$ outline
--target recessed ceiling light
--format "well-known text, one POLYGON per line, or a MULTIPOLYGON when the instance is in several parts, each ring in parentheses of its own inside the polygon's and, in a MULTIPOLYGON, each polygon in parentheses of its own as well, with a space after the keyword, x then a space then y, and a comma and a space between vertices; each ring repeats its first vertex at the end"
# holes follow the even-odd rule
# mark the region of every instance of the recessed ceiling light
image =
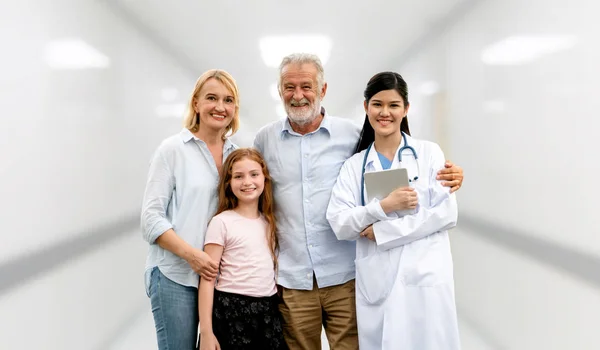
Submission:
POLYGON ((272 36, 261 38, 259 44, 262 58, 266 65, 270 67, 278 67, 283 57, 292 53, 301 52, 316 54, 320 59, 324 66, 329 58, 332 44, 328 37, 321 35, 308 35, 306 36, 292 35, 290 36, 272 36))
POLYGON ((481 59, 485 64, 492 65, 513 65, 526 64, 534 61, 545 55, 572 48, 576 43, 576 39, 574 36, 561 35, 557 36, 512 36, 504 39, 485 48, 482 52, 481 59))
POLYGON ((75 38, 71 38, 52 41, 46 44, 44 56, 46 63, 53 69, 81 69, 104 68, 110 66, 110 59, 101 52, 83 40, 75 38))

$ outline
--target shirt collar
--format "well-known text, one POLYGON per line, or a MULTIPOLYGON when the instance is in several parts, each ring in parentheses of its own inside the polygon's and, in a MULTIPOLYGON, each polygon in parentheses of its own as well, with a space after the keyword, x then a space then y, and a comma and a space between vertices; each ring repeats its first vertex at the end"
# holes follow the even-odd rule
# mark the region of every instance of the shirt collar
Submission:
MULTIPOLYGON (((185 128, 183 128, 180 133, 181 138, 184 143, 186 143, 192 140, 203 141, 201 140, 192 133, 189 129, 185 128)), ((236 146, 231 142, 229 138, 226 138, 224 142, 224 148, 223 146, 224 151, 228 151, 236 146)))
POLYGON ((192 132, 188 129, 187 128, 183 128, 180 133, 181 138, 184 143, 186 143, 191 140, 194 139, 198 139, 198 138, 194 136, 192 132))
POLYGON ((231 142, 229 138, 226 138, 224 142, 224 151, 229 151, 234 148, 235 148, 235 145, 231 142))
MULTIPOLYGON (((321 113, 323 116, 323 118, 318 128, 313 132, 315 132, 322 128, 328 132, 330 135, 331 133, 331 119, 326 111, 324 107, 321 107, 321 113)), ((283 121, 282 124, 281 135, 282 137, 287 133, 295 135, 299 135, 292 128, 289 121, 289 118, 286 117, 283 121)))

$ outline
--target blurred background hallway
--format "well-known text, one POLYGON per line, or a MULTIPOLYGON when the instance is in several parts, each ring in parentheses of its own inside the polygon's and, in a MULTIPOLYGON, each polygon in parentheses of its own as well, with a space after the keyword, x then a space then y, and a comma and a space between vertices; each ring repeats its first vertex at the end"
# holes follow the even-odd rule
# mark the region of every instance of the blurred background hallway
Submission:
POLYGON ((600 76, 599 3, 587 0, 531 0, 321 1, 220 1, 96 0, 0 1, 2 57, 0 67, 0 223, 3 230, 0 246, 0 349, 103 349, 154 350, 156 342, 149 300, 145 295, 143 276, 147 248, 139 228, 140 209, 150 157, 162 139, 180 130, 186 101, 199 74, 210 68, 224 68, 236 78, 241 92, 241 129, 233 139, 241 146, 250 146, 258 128, 284 115, 275 88, 278 62, 284 54, 295 51, 316 52, 324 62, 328 92, 323 102, 329 113, 363 123, 362 91, 369 78, 378 71, 393 70, 403 75, 409 86, 411 132, 418 137, 440 143, 447 158, 465 168, 465 184, 457 195, 460 212, 458 227, 451 231, 457 302, 464 350, 600 349, 597 330, 600 319, 600 219, 595 175, 599 173, 600 151, 597 86, 600 76))

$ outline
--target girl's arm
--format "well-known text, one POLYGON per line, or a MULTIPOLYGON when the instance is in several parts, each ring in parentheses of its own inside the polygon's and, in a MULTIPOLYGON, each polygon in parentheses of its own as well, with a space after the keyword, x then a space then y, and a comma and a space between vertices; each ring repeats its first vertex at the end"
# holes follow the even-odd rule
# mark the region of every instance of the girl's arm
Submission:
MULTIPOLYGON (((214 338, 212 322, 213 301, 214 293, 215 279, 208 280, 203 277, 201 277, 198 290, 199 295, 198 302, 200 326, 201 341, 209 341, 214 338)), ((224 249, 222 245, 214 244, 206 244, 204 250, 214 261, 221 261, 222 254, 224 249)))
POLYGON ((373 224, 374 235, 378 246, 386 250, 401 246, 437 232, 449 229, 455 226, 457 222, 458 211, 455 194, 450 194, 450 188, 444 186, 436 179, 437 171, 444 167, 444 154, 437 144, 433 144, 433 148, 429 164, 430 174, 428 181, 430 198, 430 208, 426 208, 419 206, 418 212, 414 214, 404 216, 400 218, 391 220, 380 221, 373 224))
POLYGON ((344 163, 341 169, 336 182, 333 188, 326 214, 327 219, 334 232, 339 240, 356 240, 360 237, 360 233, 368 226, 380 220, 387 220, 389 219, 378 202, 372 202, 363 207, 360 202, 360 183, 361 176, 352 167, 351 158, 344 163), (355 197, 358 192, 358 201, 355 197))

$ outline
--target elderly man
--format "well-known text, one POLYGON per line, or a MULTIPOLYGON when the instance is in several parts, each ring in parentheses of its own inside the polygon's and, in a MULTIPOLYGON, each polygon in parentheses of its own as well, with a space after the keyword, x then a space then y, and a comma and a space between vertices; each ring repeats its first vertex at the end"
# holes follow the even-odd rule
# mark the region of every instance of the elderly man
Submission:
MULTIPOLYGON (((331 349, 358 349, 355 303, 355 241, 338 241, 325 216, 332 189, 342 165, 353 153, 359 137, 360 128, 348 120, 330 116, 320 104, 327 91, 322 64, 317 56, 308 54, 292 54, 283 59, 280 66, 279 89, 288 117, 265 126, 257 134, 254 145, 265 157, 274 182, 274 195, 278 209, 277 213, 278 235, 280 244, 278 282, 282 299, 280 307, 284 322, 284 335, 290 349, 321 350, 321 328, 324 327, 331 349)), ((444 184, 454 191, 461 186, 463 177, 461 168, 448 162, 440 174, 442 180, 450 180, 444 184)))

